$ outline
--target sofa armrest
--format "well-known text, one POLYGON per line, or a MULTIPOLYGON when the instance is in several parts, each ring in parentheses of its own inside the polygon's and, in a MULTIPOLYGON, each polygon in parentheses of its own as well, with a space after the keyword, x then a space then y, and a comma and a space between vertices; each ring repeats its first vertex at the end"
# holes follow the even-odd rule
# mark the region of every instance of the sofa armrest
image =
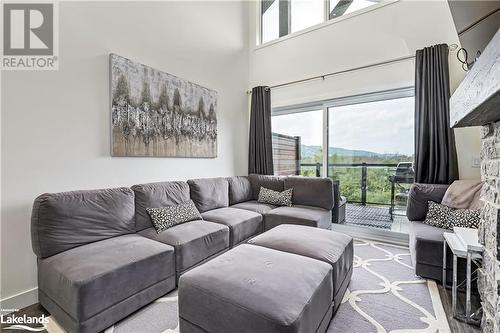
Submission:
POLYGON ((337 222, 335 223, 341 224, 345 223, 346 215, 346 206, 347 200, 345 197, 341 196, 340 195, 339 205, 337 211, 338 209, 338 215, 337 222))
POLYGON ((339 181, 334 179, 333 184, 333 195, 334 205, 332 211, 332 222, 335 223, 339 223, 340 212, 339 212, 341 196, 340 195, 339 181))
POLYGON ((407 210, 406 214, 408 219, 411 221, 420 221, 424 220, 427 214, 428 205, 428 201, 433 201, 439 203, 441 202, 444 195, 449 186, 445 184, 431 184, 415 183, 411 186, 408 197, 407 210))

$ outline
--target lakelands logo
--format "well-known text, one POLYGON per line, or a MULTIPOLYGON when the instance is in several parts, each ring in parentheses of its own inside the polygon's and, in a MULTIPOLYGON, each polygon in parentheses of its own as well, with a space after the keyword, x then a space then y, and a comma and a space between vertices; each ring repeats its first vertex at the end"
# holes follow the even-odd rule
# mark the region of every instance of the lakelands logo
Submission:
POLYGON ((2 330, 16 330, 36 332, 40 332, 46 330, 48 325, 49 321, 48 317, 43 314, 37 317, 32 317, 25 314, 21 316, 9 315, 5 315, 1 314, 0 317, 0 323, 8 326, 2 328, 2 330))
POLYGON ((2 7, 3 13, 3 55, 0 67, 4 70, 58 70, 58 18, 57 3, 37 2, 39 3, 4 3, 2 7))

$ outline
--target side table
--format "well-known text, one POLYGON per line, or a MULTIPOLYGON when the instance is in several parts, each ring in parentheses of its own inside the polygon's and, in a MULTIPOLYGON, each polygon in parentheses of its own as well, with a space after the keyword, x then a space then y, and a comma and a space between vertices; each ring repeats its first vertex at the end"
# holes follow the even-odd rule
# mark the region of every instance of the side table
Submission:
POLYGON ((472 268, 473 261, 478 266, 478 260, 482 260, 482 255, 483 249, 482 245, 477 242, 477 229, 465 228, 454 228, 454 233, 446 232, 443 234, 444 238, 443 249, 443 285, 446 289, 446 259, 447 248, 449 247, 453 255, 453 268, 452 291, 452 306, 453 316, 457 319, 469 323, 478 325, 478 323, 471 318, 471 298, 472 268), (457 308, 457 300, 458 302, 457 292, 458 286, 463 284, 464 281, 466 284, 465 314, 458 313, 457 308), (466 258, 466 279, 459 284, 457 281, 457 258, 466 258))

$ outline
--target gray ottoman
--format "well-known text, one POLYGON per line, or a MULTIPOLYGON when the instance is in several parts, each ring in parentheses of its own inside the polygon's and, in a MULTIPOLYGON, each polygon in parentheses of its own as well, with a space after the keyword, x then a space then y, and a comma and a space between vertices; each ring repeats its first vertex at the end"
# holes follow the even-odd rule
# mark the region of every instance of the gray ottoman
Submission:
POLYGON ((247 243, 286 252, 293 253, 323 261, 331 265, 333 269, 332 279, 334 292, 334 314, 341 303, 342 299, 351 279, 353 266, 353 240, 351 236, 329 230, 320 229, 306 226, 290 225, 285 224, 276 227, 252 239, 247 243))
POLYGON ((302 333, 325 332, 332 317, 332 298, 333 294, 331 266, 318 260, 257 246, 244 244, 239 246, 204 264, 182 275, 179 282, 179 316, 181 333, 203 332, 218 333, 252 332, 259 333, 302 333))

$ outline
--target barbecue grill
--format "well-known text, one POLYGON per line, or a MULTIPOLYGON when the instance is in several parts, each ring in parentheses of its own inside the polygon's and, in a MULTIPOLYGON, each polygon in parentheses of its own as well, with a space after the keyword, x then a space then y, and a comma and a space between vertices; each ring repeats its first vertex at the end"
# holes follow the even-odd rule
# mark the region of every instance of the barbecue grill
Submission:
POLYGON ((389 212, 392 221, 393 218, 395 205, 395 192, 397 186, 399 191, 396 196, 406 199, 408 196, 408 189, 404 188, 401 184, 412 184, 414 181, 414 175, 413 162, 399 162, 396 168, 395 174, 388 177, 388 178, 391 183, 391 202, 389 212))

